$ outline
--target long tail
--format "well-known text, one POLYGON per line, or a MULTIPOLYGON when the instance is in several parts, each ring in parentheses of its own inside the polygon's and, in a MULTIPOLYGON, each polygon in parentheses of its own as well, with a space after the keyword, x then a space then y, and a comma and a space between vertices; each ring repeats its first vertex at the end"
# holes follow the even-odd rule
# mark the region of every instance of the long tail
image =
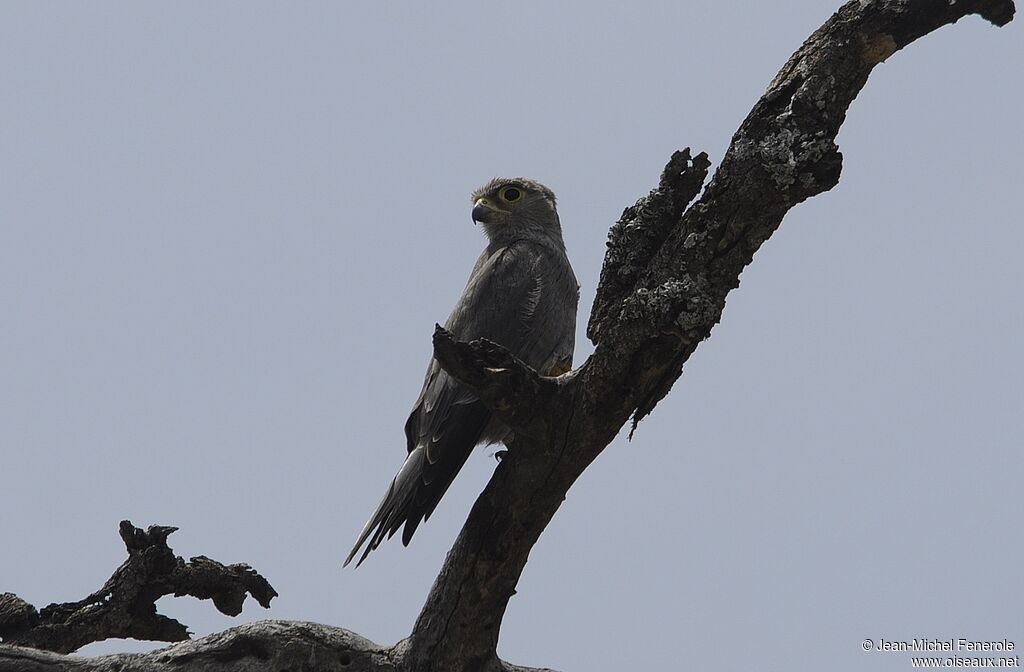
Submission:
POLYGON ((403 523, 407 521, 421 483, 426 455, 425 449, 421 445, 412 451, 390 485, 387 492, 375 511, 365 525, 343 566, 349 565, 365 542, 369 541, 356 565, 358 567, 372 550, 376 549, 383 540, 392 536, 403 523))

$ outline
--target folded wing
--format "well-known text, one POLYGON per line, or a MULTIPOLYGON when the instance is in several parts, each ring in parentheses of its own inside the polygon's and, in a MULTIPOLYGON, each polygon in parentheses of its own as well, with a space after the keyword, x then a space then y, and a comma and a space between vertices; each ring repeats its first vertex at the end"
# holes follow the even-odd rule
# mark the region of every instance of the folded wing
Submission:
MULTIPOLYGON (((564 250, 548 244, 525 240, 492 250, 486 250, 477 263, 463 293, 446 324, 446 329, 463 342, 484 337, 501 345, 544 374, 572 360, 578 287, 564 250)), ((402 540, 406 546, 420 523, 429 517, 476 445, 491 436, 491 413, 471 392, 448 375, 435 360, 431 358, 422 389, 405 426, 408 455, 403 466, 390 485, 384 497, 362 531, 345 564, 349 564, 365 542, 366 546, 357 565, 374 549, 404 525, 402 540)))

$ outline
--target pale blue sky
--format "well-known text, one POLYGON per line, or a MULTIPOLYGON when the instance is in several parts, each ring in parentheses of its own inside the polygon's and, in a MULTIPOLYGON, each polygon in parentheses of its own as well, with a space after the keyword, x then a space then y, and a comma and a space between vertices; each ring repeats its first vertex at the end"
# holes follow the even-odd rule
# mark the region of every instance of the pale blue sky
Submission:
MULTIPOLYGON (((249 603, 239 620, 220 616, 208 603, 164 598, 160 607, 203 634, 264 617, 326 621, 389 645, 408 633, 443 557, 495 463, 480 448, 410 547, 386 543, 356 572, 340 563, 405 455, 402 425, 421 384, 434 323, 444 321, 484 240, 470 221, 468 193, 492 176, 522 174, 542 180, 557 193, 567 245, 582 287, 578 361, 592 351, 582 332, 597 283, 607 230, 625 206, 652 187, 672 150, 689 145, 718 161, 736 127, 790 53, 839 5, 819 0, 775 2, 496 3, 5 3, 0 6, 0 445, 2 460, 0 586, 41 606, 95 591, 124 556, 116 523, 176 524, 175 551, 256 566, 282 594, 267 612, 249 603)), ((731 294, 722 322, 630 444, 621 436, 580 480, 535 549, 505 619, 499 653, 511 662, 570 670, 673 669, 906 670, 909 655, 860 651, 863 638, 960 637, 1024 641, 1020 617, 1021 497, 1024 434, 1021 179, 1024 42, 1019 21, 1002 30, 973 18, 927 37, 876 69, 838 138, 846 160, 840 186, 792 211, 731 294)), ((138 644, 107 643, 90 651, 139 650, 138 644)))

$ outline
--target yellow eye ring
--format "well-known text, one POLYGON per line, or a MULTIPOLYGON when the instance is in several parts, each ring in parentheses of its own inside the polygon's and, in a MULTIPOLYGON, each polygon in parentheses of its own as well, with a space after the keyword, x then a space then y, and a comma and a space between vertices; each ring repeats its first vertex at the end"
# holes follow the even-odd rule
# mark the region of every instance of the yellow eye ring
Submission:
POLYGON ((514 202, 520 200, 524 194, 520 188, 513 186, 508 186, 501 189, 499 193, 500 198, 506 202, 514 202))

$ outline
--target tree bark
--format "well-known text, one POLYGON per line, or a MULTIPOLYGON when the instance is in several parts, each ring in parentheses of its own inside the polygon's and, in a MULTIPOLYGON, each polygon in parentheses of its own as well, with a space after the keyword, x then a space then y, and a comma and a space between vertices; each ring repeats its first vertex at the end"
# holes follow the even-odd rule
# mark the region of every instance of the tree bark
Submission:
POLYGON ((532 548, 575 481, 632 417, 632 430, 663 399, 682 372, 683 365, 720 319, 728 293, 739 285, 739 275, 793 206, 836 185, 843 160, 834 141, 849 107, 875 66, 918 38, 973 13, 1001 27, 1014 17, 1013 0, 854 0, 843 6, 795 52, 741 125, 714 176, 693 206, 709 166, 706 155, 690 156, 689 149, 673 154, 656 189, 625 211, 612 230, 587 333, 597 350, 581 367, 559 378, 542 378, 499 346, 483 341, 457 343, 440 327, 434 334, 434 355, 448 372, 469 387, 515 430, 515 439, 477 502, 435 581, 410 637, 387 650, 344 630, 311 624, 269 621, 245 626, 155 653, 74 660, 17 647, 0 647, 0 670, 84 669, 165 670, 187 659, 192 670, 273 670, 302 668, 360 670, 520 670, 497 659, 496 648, 502 618, 532 548))

